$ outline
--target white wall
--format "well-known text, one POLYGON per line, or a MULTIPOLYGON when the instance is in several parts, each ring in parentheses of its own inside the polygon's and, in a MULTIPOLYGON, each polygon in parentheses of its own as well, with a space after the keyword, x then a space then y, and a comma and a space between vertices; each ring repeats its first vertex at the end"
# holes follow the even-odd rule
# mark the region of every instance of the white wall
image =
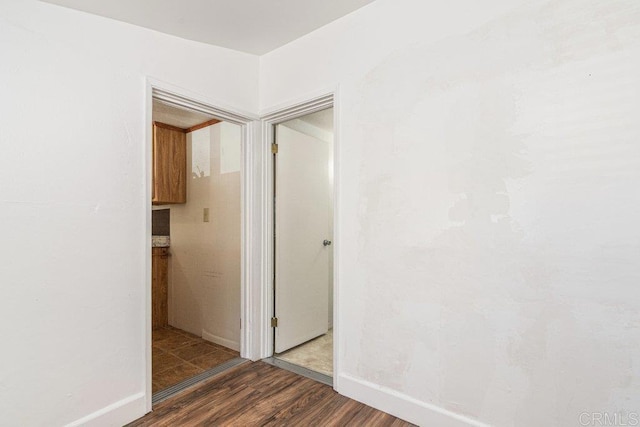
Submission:
POLYGON ((576 426, 583 411, 637 411, 640 407, 640 226, 640 143, 640 6, 636 0, 598 2, 571 0, 516 2, 507 0, 434 2, 419 0, 381 0, 261 58, 261 108, 267 112, 339 84, 338 217, 340 332, 338 390, 422 425, 462 425, 466 423, 530 426, 576 426))
MULTIPOLYGON (((455 425, 456 415, 497 425, 574 425, 581 411, 636 410, 640 405, 638 288, 640 244, 639 144, 640 14, 637 1, 511 0, 428 2, 421 0, 380 0, 260 59, 260 107, 266 110, 340 83, 339 218, 341 328, 338 384, 342 391, 417 422, 455 425)), ((253 112, 258 108, 257 58, 192 42, 31 0, 0 1, 0 232, 1 334, 3 341, 0 387, 2 420, 11 425, 61 425, 74 422, 120 425, 144 412, 144 338, 145 216, 148 209, 144 195, 145 76, 151 76, 232 108, 253 112), (199 67, 184 67, 197 58, 199 67)))
POLYGON ((0 2, 0 233, 3 243, 0 247, 0 335, 3 341, 0 374, 0 412, 6 425, 51 426, 72 423, 121 425, 145 412, 145 255, 151 251, 145 228, 148 196, 144 194, 146 176, 144 144, 148 126, 145 116, 146 76, 152 76, 214 101, 246 111, 257 110, 257 58, 187 41, 40 2, 4 0, 0 2), (199 67, 185 67, 196 58, 199 67))
POLYGON ((171 206, 171 242, 169 304, 169 324, 235 350, 239 350, 240 328, 240 249, 241 242, 240 163, 241 127, 224 121, 218 124, 187 134, 187 204, 171 206), (203 208, 209 208, 209 222, 203 222, 203 208), (228 151, 222 160, 221 146, 228 151))

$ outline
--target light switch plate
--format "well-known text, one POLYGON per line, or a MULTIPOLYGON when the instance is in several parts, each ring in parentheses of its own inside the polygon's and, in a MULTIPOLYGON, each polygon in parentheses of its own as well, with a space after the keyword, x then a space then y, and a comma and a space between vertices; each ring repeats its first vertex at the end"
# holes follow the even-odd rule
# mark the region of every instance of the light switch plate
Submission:
POLYGON ((203 211, 203 222, 209 222, 209 208, 204 208, 203 211))

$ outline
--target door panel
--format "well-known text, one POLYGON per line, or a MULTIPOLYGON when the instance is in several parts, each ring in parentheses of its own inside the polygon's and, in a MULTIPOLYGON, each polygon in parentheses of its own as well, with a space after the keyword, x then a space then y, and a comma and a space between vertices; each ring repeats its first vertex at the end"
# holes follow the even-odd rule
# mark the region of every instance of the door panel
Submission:
POLYGON ((275 336, 275 352, 279 353, 328 332, 329 264, 330 247, 323 244, 323 240, 332 240, 330 236, 329 146, 327 142, 311 137, 282 125, 276 125, 276 137, 278 152, 276 159, 276 205, 275 220, 276 232, 275 263, 275 313, 278 320, 275 336))

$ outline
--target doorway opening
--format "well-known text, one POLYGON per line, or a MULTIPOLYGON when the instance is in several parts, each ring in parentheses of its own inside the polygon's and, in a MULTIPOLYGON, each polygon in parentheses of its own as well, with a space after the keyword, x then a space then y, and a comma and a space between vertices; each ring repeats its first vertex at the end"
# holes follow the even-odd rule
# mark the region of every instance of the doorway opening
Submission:
POLYGON ((218 115, 213 109, 191 107, 196 103, 153 90, 152 117, 151 217, 151 303, 150 384, 154 404, 225 369, 244 362, 240 357, 243 339, 241 321, 244 310, 243 297, 243 154, 247 120, 238 120, 218 115), (173 98, 183 102, 172 102, 173 98))
POLYGON ((330 105, 326 108, 294 117, 273 125, 274 136, 273 155, 274 231, 273 343, 274 364, 305 374, 311 372, 313 378, 332 384, 334 347, 333 338, 333 239, 333 209, 334 108, 330 105))

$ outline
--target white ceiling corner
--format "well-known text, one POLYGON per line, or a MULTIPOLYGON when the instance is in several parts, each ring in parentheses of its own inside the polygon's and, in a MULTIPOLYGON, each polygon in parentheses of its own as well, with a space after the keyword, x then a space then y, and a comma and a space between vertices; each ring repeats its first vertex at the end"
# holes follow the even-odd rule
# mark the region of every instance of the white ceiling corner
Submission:
POLYGON ((54 4, 102 16, 148 28, 187 39, 258 55, 269 52, 366 5, 375 1, 372 0, 197 0, 41 0, 54 4))
POLYGON ((333 108, 329 108, 284 122, 282 125, 302 133, 330 143, 333 141, 334 129, 333 116, 334 112, 333 108))

